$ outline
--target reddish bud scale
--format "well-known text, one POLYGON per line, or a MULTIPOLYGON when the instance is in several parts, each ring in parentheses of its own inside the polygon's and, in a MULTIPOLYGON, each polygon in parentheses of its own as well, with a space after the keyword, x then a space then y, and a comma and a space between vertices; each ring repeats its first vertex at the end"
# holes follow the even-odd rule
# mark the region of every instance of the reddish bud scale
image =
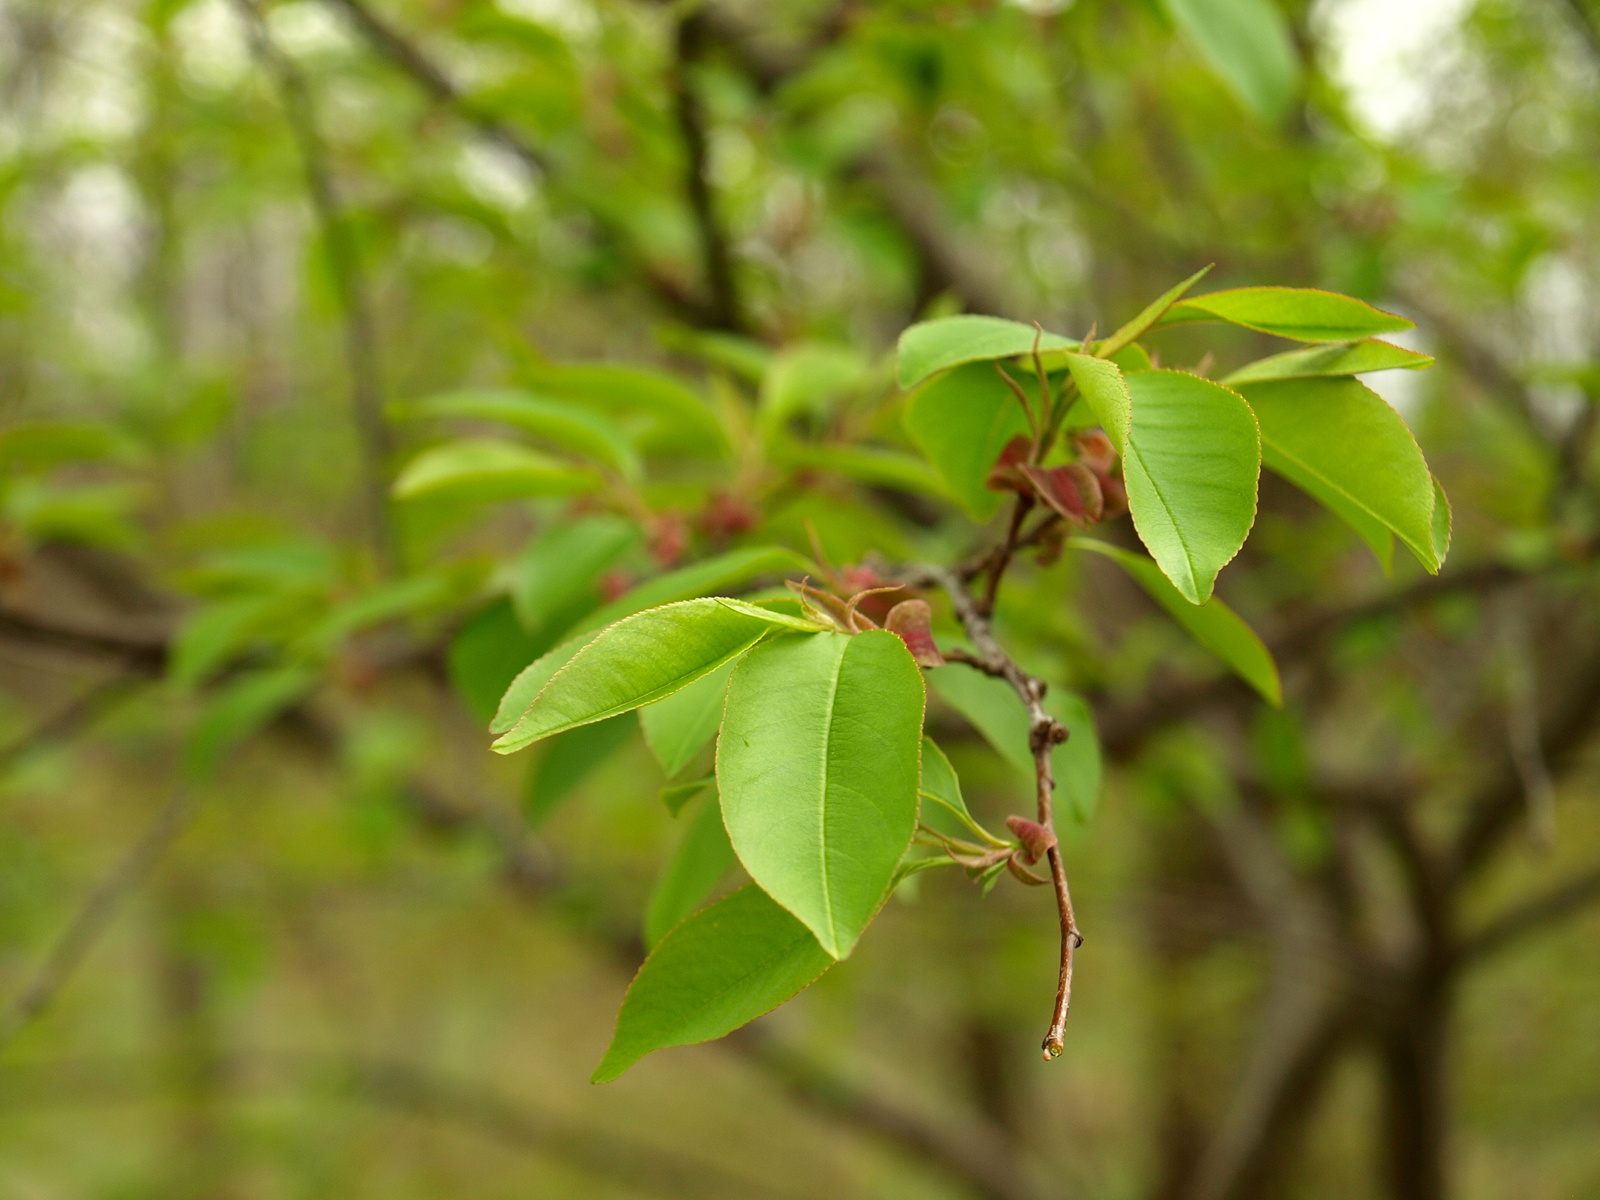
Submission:
POLYGON ((945 665, 945 660, 938 649, 931 632, 931 607, 920 598, 899 602, 887 615, 885 628, 901 638, 920 667, 936 667, 945 665))
POLYGON ((1038 823, 1020 816, 1013 815, 1006 818, 1006 824, 1022 844, 1025 852, 1023 856, 1024 861, 1031 865, 1058 843, 1054 833, 1038 823))

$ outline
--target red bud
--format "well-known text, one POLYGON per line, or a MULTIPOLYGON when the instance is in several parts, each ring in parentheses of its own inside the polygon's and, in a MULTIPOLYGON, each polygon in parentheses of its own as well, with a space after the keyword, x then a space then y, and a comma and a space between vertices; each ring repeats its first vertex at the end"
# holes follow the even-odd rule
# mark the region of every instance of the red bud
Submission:
POLYGON ((1103 499, 1100 485, 1094 474, 1080 463, 1072 463, 1050 468, 1027 466, 1019 468, 1042 501, 1061 515, 1081 527, 1099 520, 1103 509, 1103 499))
POLYGON ((1031 865, 1058 843, 1054 833, 1036 822, 1016 815, 1006 817, 1006 823, 1022 844, 1024 851, 1023 858, 1031 865))
POLYGON ((1033 447, 1028 438, 1018 435, 1010 440, 1002 451, 988 475, 986 485, 990 490, 1028 492, 1031 488, 1020 470, 1026 463, 1033 447))
POLYGON ((919 599, 910 599, 898 603, 888 612, 885 628, 901 638, 920 667, 936 667, 945 665, 945 660, 936 645, 931 632, 931 609, 927 602, 919 599))

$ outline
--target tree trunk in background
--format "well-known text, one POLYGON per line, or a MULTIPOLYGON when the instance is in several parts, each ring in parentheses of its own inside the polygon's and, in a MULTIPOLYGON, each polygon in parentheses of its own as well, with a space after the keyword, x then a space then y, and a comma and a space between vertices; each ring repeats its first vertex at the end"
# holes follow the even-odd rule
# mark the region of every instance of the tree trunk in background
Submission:
POLYGON ((1449 990, 1441 981, 1422 985, 1416 1000, 1402 1011, 1394 1025, 1384 1031, 1379 1046, 1384 1088, 1383 1137, 1386 1157, 1385 1170, 1393 1200, 1445 1200, 1448 1191, 1445 1166, 1446 1140, 1446 1057, 1448 1049, 1449 990))

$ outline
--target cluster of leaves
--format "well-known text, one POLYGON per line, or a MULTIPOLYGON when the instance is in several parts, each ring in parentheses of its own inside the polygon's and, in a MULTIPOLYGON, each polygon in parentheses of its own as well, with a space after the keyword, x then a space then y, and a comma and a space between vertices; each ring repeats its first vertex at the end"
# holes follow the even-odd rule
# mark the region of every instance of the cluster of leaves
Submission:
MULTIPOLYGON (((651 1049, 716 1038, 779 1005, 848 953, 902 878, 935 865, 960 865, 990 886, 1005 869, 1025 882, 1045 883, 1026 869, 1054 844, 1049 811, 1008 822, 1016 840, 997 838, 972 819, 946 755, 923 733, 926 693, 919 668, 936 669, 937 691, 1005 751, 1031 762, 1026 714, 1004 680, 946 664, 931 632, 932 609, 881 562, 844 576, 824 562, 800 564, 832 589, 798 583, 789 597, 667 599, 724 584, 734 566, 727 558, 660 577, 581 621, 510 683, 492 726, 501 753, 639 711, 647 742, 672 777, 716 738, 715 773, 662 793, 670 808, 710 791, 651 903, 645 929, 654 948, 624 1002, 615 1038, 595 1077, 610 1080, 651 1049), (753 883, 700 909, 735 857, 753 883)), ((1185 298, 1203 271, 1160 297, 1109 338, 1074 340, 999 318, 957 315, 910 327, 899 341, 898 382, 908 393, 903 423, 943 491, 982 521, 1012 492, 1017 498, 1003 555, 1028 546, 1047 562, 1068 546, 1110 556, 1271 703, 1280 702, 1276 669, 1259 638, 1212 594, 1217 574, 1240 550, 1253 524, 1263 462, 1346 520, 1388 567, 1395 536, 1433 573, 1449 544, 1449 506, 1402 419, 1354 376, 1371 370, 1426 366, 1429 359, 1376 338, 1410 323, 1345 296, 1296 289, 1250 288, 1185 298), (1243 366, 1220 382, 1156 365, 1139 340, 1159 325, 1220 320, 1308 345, 1243 366), (1150 556, 1078 535, 1126 511, 1150 556)), ((1058 772, 1079 811, 1090 807, 1099 780, 1093 726, 1082 699, 1057 689, 1052 697, 1069 734, 1058 772)), ((423 409, 497 419, 556 438, 567 434, 545 401, 505 394, 437 400, 423 409)), ((532 576, 548 591, 575 557, 583 580, 615 553, 601 526, 577 524, 559 534, 573 548, 532 576)), ((498 496, 505 477, 496 462, 476 466, 477 440, 429 450, 416 462, 456 461, 455 485, 498 496)), ((744 575, 774 570, 778 550, 755 550, 737 563, 744 575)), ((523 491, 549 488, 549 472, 522 476, 523 491)), ((415 465, 396 488, 414 494, 415 465)), ((997 588, 1005 559, 987 566, 997 588)))

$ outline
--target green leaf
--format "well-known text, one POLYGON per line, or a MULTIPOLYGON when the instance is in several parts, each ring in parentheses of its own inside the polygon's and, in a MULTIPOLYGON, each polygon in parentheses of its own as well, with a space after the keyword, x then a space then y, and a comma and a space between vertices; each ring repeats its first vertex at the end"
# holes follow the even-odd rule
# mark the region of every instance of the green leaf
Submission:
POLYGON ((1083 697, 1067 690, 1052 688, 1046 698, 1046 708, 1069 732, 1069 739, 1053 751, 1052 758, 1052 773, 1055 781, 1057 802, 1065 800, 1079 822, 1089 821, 1097 808, 1102 772, 1101 748, 1092 709, 1083 697))
POLYGON ((687 783, 669 786, 660 790, 659 799, 674 817, 678 816, 685 805, 701 792, 715 783, 715 775, 709 775, 687 783))
MULTIPOLYGON (((540 655, 526 667, 515 673, 504 691, 489 727, 491 733, 504 734, 516 725, 548 682, 590 640, 592 635, 586 635, 567 640, 540 655)), ((508 665, 520 660, 520 654, 514 659, 508 653, 506 661, 508 665)))
POLYGON ((1032 353, 1037 337, 1039 350, 1077 349, 1079 342, 1047 332, 1040 335, 1034 326, 996 317, 979 315, 958 315, 919 323, 908 327, 898 339, 897 376, 901 389, 908 390, 937 372, 966 363, 1011 358, 1032 353))
POLYGON ((975 821, 968 809, 961 791, 959 780, 947 757, 932 739, 924 736, 922 743, 921 772, 919 787, 920 798, 929 803, 922 806, 919 816, 924 823, 950 836, 968 838, 975 834, 986 840, 996 840, 975 821))
POLYGON ((1452 531, 1452 511, 1441 482, 1434 475, 1433 482, 1435 500, 1431 525, 1432 543, 1436 560, 1442 564, 1448 552, 1452 531))
POLYGON ((741 862, 760 886, 807 925, 832 957, 846 957, 885 896, 915 827, 924 690, 920 671, 900 638, 880 630, 853 636, 830 632, 773 639, 750 653, 732 675, 715 768, 727 827, 741 862))
POLYGON ((1238 394, 1192 374, 1164 369, 1124 375, 1107 361, 1069 354, 1067 364, 1080 391, 1122 456, 1130 509, 1137 532, 1163 570, 1191 603, 1201 604, 1210 596, 1217 573, 1240 549, 1254 521, 1260 461, 1259 435, 1251 409, 1238 394))
POLYGON ((700 805, 656 883, 646 907, 643 929, 646 945, 654 948, 675 925, 694 912, 735 863, 736 858, 725 828, 716 794, 713 790, 711 795, 700 805))
POLYGON ((1269 651, 1250 627, 1219 599, 1214 597, 1197 607, 1179 593, 1151 559, 1093 539, 1077 537, 1068 540, 1068 546, 1103 555, 1117 562, 1186 630, 1273 705, 1281 705, 1281 686, 1276 666, 1269 651))
POLYGON ((1209 66, 1253 115, 1265 122, 1277 123, 1285 116, 1298 86, 1299 66, 1285 20, 1271 0, 1164 0, 1165 7, 1176 24, 1194 41, 1209 66))
POLYGON ((337 606, 304 635, 305 646, 319 653, 330 653, 340 642, 358 632, 399 618, 439 607, 456 594, 451 580, 443 574, 429 573, 381 584, 337 606))
POLYGON ((811 623, 729 599, 710 598, 680 602, 646 610, 609 625, 552 675, 518 722, 492 745, 498 753, 510 753, 549 735, 634 710, 672 694, 745 652, 764 637, 779 630, 814 630, 811 623))
POLYGON ((1403 419, 1381 398, 1352 377, 1296 380, 1247 385, 1244 391, 1260 423, 1264 463, 1319 498, 1337 497, 1330 507, 1343 516, 1351 508, 1394 533, 1432 574, 1441 566, 1433 541, 1434 482, 1421 452, 1403 419))
POLYGON ((762 575, 777 575, 789 572, 817 574, 819 569, 803 556, 782 547, 760 546, 736 550, 650 579, 588 616, 575 632, 596 629, 646 609, 689 598, 706 595, 762 575))
POLYGON ((1220 320, 1276 336, 1307 342, 1348 342, 1411 329, 1414 322, 1375 308, 1362 301, 1327 291, 1278 287, 1253 287, 1223 291, 1185 300, 1173 306, 1159 324, 1167 325, 1199 321, 1220 320))
POLYGON ((822 343, 802 343, 784 349, 773 358, 762 380, 759 397, 760 422, 770 435, 793 416, 804 413, 821 422, 826 420, 840 397, 861 387, 869 377, 870 369, 862 355, 854 349, 822 343))
POLYGON ((592 470, 562 462, 513 442, 490 439, 466 439, 428 449, 404 467, 393 485, 393 494, 403 501, 446 498, 458 502, 483 502, 524 497, 572 494, 595 490, 600 481, 592 470))
POLYGON ((400 419, 468 419, 494 422, 515 427, 612 468, 632 481, 642 476, 642 464, 637 451, 621 429, 611 421, 572 402, 547 398, 520 389, 468 389, 448 392, 389 406, 390 415, 400 419))
POLYGON ((781 1005, 820 976, 833 963, 807 928, 757 887, 746 886, 673 928, 645 961, 625 997, 612 1041, 592 1080, 598 1083, 615 1079, 646 1054, 665 1047, 698 1043, 718 1038, 781 1005))
MULTIPOLYGON (((550 636, 542 631, 529 632, 518 622, 509 601, 502 598, 482 609, 466 622, 450 643, 446 658, 447 672, 452 683, 476 715, 483 721, 489 721, 524 665, 539 659, 550 647, 550 636)), ((537 691, 536 687, 510 719, 510 724, 525 710, 537 691)))
POLYGON ((646 742, 669 779, 680 773, 715 734, 722 720, 727 684, 736 663, 731 661, 667 698, 639 709, 639 717, 646 742))
MULTIPOLYGON (((1212 269, 1212 265, 1208 264, 1185 280, 1176 285, 1154 301, 1108 338, 1096 344, 1093 349, 1095 357, 1113 360, 1159 321, 1171 307, 1212 269)), ((1148 359, 1143 369, 1149 369, 1148 359)))
POLYGON ((286 709, 307 694, 318 682, 317 672, 308 666, 295 665, 245 672, 228 682, 213 695, 190 734, 184 753, 185 772, 191 778, 203 777, 213 772, 226 754, 266 726, 286 709))
POLYGON ((524 627, 534 631, 565 617, 586 599, 591 604, 597 576, 620 560, 639 540, 639 530, 633 523, 615 517, 595 516, 555 523, 507 565, 504 576, 513 606, 524 627))
POLYGON ((189 687, 200 683, 232 659, 278 617, 295 607, 296 596, 273 592, 225 598, 196 609, 183 623, 175 638, 168 664, 169 677, 189 687))
POLYGON ((68 461, 113 460, 125 463, 135 463, 141 456, 139 445, 122 432, 104 425, 36 421, 14 424, 0 431, 0 468, 8 470, 46 470, 68 461))
POLYGON ((1434 358, 1376 339, 1366 339, 1358 342, 1310 347, 1289 351, 1249 363, 1222 380, 1224 385, 1236 388, 1244 384, 1287 379, 1346 376, 1391 369, 1423 369, 1433 364, 1434 358))
POLYGON ((625 714, 568 730, 549 739, 543 754, 530 765, 524 797, 524 813, 529 827, 537 829, 588 775, 610 757, 634 733, 635 723, 625 714))
POLYGON ((632 416, 642 421, 634 440, 641 448, 665 451, 679 449, 727 453, 729 444, 726 432, 708 405, 691 389, 670 374, 638 368, 591 364, 526 368, 519 373, 526 384, 552 395, 578 400, 603 411, 632 416))
MULTIPOLYGON (((959 664, 927 671, 928 685, 948 704, 965 718, 1003 758, 1031 777, 1036 767, 1030 747, 1030 723, 1026 707, 1008 682, 959 664)), ((1052 772, 1058 784, 1058 793, 1068 798, 1076 814, 1085 819, 1095 808, 1100 776, 1100 755, 1098 738, 1091 712, 1079 696, 1065 689, 1051 687, 1044 707, 1069 730, 1069 740, 1052 751, 1052 772)))
MULTIPOLYGON (((919 388, 909 399, 903 423, 913 441, 933 465, 947 487, 976 520, 986 520, 1001 505, 1003 494, 986 488, 987 476, 1006 444, 1015 436, 1029 434, 1027 419, 1017 398, 998 376, 990 362, 977 362, 955 368, 919 388)), ((1031 399, 1034 390, 1023 381, 1031 399)))
POLYGON ((833 445, 789 444, 776 447, 771 457, 782 466, 820 468, 866 484, 884 486, 925 494, 948 500, 954 498, 954 494, 937 472, 921 459, 898 450, 870 445, 833 445))

